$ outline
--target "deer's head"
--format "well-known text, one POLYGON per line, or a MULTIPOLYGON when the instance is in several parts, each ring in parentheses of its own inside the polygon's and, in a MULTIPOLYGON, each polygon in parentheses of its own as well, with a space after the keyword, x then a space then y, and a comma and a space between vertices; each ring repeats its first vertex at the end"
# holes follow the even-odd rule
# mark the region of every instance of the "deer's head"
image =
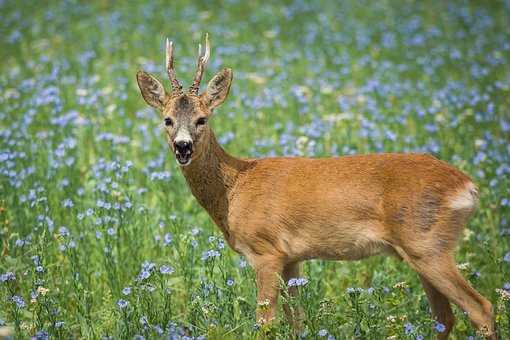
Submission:
POLYGON ((202 49, 200 43, 198 55, 197 68, 193 83, 185 93, 182 89, 182 85, 176 77, 173 60, 173 43, 166 40, 166 66, 168 75, 171 82, 171 93, 167 92, 161 83, 153 76, 143 71, 137 72, 137 80, 142 96, 147 103, 160 111, 165 125, 168 142, 174 153, 178 164, 182 166, 189 165, 194 157, 199 153, 209 133, 207 122, 213 110, 225 100, 229 91, 232 79, 232 70, 226 68, 217 73, 208 84, 206 91, 200 94, 198 93, 203 73, 210 55, 210 47, 207 35, 206 37, 205 51, 202 55, 202 49))

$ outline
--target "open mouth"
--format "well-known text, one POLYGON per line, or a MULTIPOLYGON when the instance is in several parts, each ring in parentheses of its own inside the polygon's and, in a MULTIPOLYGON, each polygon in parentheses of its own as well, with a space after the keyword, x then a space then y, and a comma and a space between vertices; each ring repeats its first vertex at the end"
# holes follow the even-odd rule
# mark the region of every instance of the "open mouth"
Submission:
POLYGON ((184 166, 189 165, 191 162, 191 153, 182 154, 178 152, 175 153, 176 159, 179 165, 184 166))

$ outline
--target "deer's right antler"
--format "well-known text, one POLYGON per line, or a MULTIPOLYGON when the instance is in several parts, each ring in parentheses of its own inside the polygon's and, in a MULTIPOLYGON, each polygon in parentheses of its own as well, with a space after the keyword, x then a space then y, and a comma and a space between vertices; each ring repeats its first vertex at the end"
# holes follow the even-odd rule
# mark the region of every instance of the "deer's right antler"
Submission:
POLYGON ((168 38, 166 40, 166 63, 167 73, 172 85, 172 93, 173 95, 177 95, 182 93, 182 87, 181 83, 177 79, 174 67, 173 60, 173 43, 171 40, 170 42, 168 38))

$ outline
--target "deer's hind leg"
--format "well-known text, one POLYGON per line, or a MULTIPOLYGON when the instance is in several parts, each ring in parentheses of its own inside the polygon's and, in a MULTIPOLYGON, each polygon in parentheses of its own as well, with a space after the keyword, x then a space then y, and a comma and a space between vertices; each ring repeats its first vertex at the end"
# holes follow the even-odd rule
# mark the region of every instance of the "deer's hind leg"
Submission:
POLYGON ((470 286, 470 285, 461 275, 457 269, 452 257, 440 259, 431 262, 430 260, 423 261, 421 260, 415 263, 415 269, 441 293, 465 311, 472 322, 478 329, 481 333, 491 339, 496 339, 494 331, 494 324, 491 303, 470 286))
POLYGON ((427 296, 432 313, 435 320, 445 326, 444 332, 438 334, 438 339, 447 339, 450 332, 453 327, 455 322, 455 318, 452 311, 448 298, 436 289, 425 277, 420 274, 420 279, 427 296))
POLYGON ((438 310, 436 317, 440 315, 446 320, 451 311, 444 311, 448 309, 445 298, 456 304, 467 314, 471 321, 483 335, 491 339, 496 339, 492 308, 491 303, 472 288, 459 272, 456 266, 453 255, 457 240, 463 228, 476 208, 478 196, 476 188, 473 183, 469 182, 453 195, 446 195, 433 189, 424 191, 420 201, 410 219, 403 219, 403 225, 393 243, 395 250, 409 265, 419 273, 432 306, 438 310))
MULTIPOLYGON (((449 313, 444 310, 446 305, 443 297, 459 306, 468 316, 480 333, 490 339, 496 339, 493 316, 492 307, 491 303, 470 286, 458 271, 451 253, 440 253, 433 256, 427 256, 419 257, 409 256, 401 247, 396 247, 397 253, 415 270, 419 273, 421 278, 427 282, 435 290, 431 290, 433 297, 431 300, 431 305, 436 304, 436 308, 442 306, 439 312, 445 316, 449 313), (443 296, 435 295, 436 291, 443 296)), ((427 292, 428 297, 431 293, 427 292)))

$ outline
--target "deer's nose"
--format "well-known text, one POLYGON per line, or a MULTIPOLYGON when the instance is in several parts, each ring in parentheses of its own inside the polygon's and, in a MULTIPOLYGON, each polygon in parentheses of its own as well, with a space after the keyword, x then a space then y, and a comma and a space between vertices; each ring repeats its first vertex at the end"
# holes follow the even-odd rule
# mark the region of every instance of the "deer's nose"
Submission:
POLYGON ((192 150, 192 142, 190 141, 181 140, 179 141, 175 141, 174 143, 174 147, 177 152, 182 155, 191 154, 192 150))

